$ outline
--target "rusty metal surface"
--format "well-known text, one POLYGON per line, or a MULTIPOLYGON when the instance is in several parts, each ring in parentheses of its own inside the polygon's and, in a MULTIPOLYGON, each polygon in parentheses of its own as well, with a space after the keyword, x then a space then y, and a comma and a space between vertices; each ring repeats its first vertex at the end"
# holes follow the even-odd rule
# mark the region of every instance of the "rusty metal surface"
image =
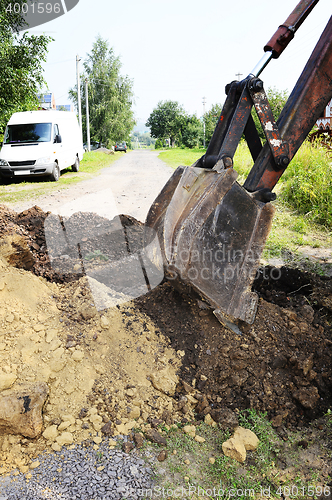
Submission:
MULTIPOLYGON (((305 67, 286 104, 277 122, 281 137, 289 143, 289 159, 292 159, 328 103, 332 96, 332 16, 305 67)), ((273 158, 269 146, 265 144, 246 181, 243 186, 250 191, 265 188, 272 190, 286 168, 275 170, 273 158)))
POLYGON ((290 15, 282 25, 278 29, 269 41, 264 48, 265 51, 272 51, 272 58, 278 58, 289 43, 294 37, 294 34, 301 25, 312 10, 319 0, 301 0, 290 15))
MULTIPOLYGON (((189 284, 215 308, 228 315, 250 323, 254 320, 257 304, 257 295, 250 290, 270 228, 274 210, 271 204, 258 202, 236 182, 237 173, 231 168, 220 172, 192 167, 186 167, 179 181, 175 179, 170 181, 172 188, 176 185, 167 208, 160 203, 153 207, 153 216, 148 216, 146 225, 155 230, 159 238, 159 244, 162 250, 165 273, 169 279, 179 279, 183 282, 189 284)), ((158 253, 158 249, 151 249, 150 253, 158 253)))
MULTIPOLYGON (((289 162, 289 150, 288 143, 281 138, 278 127, 274 119, 272 111, 265 92, 263 88, 256 93, 252 88, 251 82, 249 85, 249 91, 257 113, 265 134, 266 138, 271 150, 271 151, 278 170, 280 166, 287 166, 289 162)), ((261 81, 257 79, 253 79, 254 82, 261 81)))

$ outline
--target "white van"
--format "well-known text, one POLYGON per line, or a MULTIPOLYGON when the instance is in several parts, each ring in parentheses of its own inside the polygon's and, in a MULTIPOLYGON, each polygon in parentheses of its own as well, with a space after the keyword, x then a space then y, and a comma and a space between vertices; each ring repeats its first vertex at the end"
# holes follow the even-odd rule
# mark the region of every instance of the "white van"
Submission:
POLYGON ((31 111, 14 113, 8 123, 5 131, 3 143, 0 153, 0 174, 3 179, 19 176, 47 176, 54 181, 58 181, 61 171, 71 166, 73 171, 78 171, 84 153, 81 134, 75 113, 63 111, 48 110, 46 111, 31 111))

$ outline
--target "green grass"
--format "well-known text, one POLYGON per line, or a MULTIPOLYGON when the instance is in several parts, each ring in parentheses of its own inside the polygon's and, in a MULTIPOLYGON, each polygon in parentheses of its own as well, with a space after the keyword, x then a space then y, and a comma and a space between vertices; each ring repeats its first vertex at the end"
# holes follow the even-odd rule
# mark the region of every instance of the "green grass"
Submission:
POLYGON ((206 153, 204 149, 190 149, 174 148, 170 148, 162 151, 158 155, 160 159, 166 163, 174 169, 175 169, 179 166, 189 166, 191 165, 202 156, 206 153))
MULTIPOLYGON (((182 488, 187 489, 191 487, 192 494, 190 498, 197 500, 204 498, 218 498, 215 492, 225 491, 219 498, 229 498, 231 495, 239 500, 246 500, 250 498, 281 498, 281 492, 288 492, 288 488, 298 489, 295 495, 288 497, 304 500, 309 487, 319 488, 326 483, 327 479, 321 471, 315 469, 309 476, 301 458, 302 448, 296 443, 305 438, 303 431, 287 431, 287 442, 280 438, 268 420, 266 413, 262 413, 252 409, 238 411, 239 425, 249 429, 255 433, 260 441, 256 451, 247 451, 246 461, 242 464, 224 455, 222 451, 222 443, 231 436, 230 431, 216 427, 212 427, 203 423, 196 428, 196 434, 205 438, 205 443, 199 443, 187 435, 180 429, 170 429, 167 433, 167 439, 168 459, 156 468, 157 485, 165 490, 178 491, 182 488), (280 467, 279 463, 287 463, 287 468, 283 465, 280 467), (209 458, 214 458, 214 463, 209 462, 209 458), (159 467, 163 470, 160 474, 159 467)), ((331 417, 329 412, 326 416, 326 425, 329 425, 331 417)), ((318 444, 315 438, 309 446, 318 444)), ((325 437, 325 431, 321 431, 325 437)), ((171 498, 171 494, 166 498, 171 498)))
POLYGON ((293 206, 299 213, 305 214, 311 220, 332 228, 332 160, 329 156, 324 148, 318 144, 304 143, 283 176, 281 198, 286 202, 293 206))
POLYGON ((63 171, 58 182, 51 182, 43 178, 37 178, 19 182, 15 180, 0 185, 0 203, 15 203, 32 199, 45 195, 48 195, 55 191, 58 191, 66 188, 83 180, 93 178, 101 169, 110 165, 126 153, 117 152, 113 155, 109 155, 98 151, 94 151, 85 153, 81 162, 79 172, 72 172, 70 168, 63 171))
MULTIPOLYGON (((309 143, 304 143, 281 178, 275 189, 278 198, 273 204, 276 210, 271 229, 263 254, 263 259, 279 258, 304 262, 301 251, 303 247, 325 248, 332 247, 332 162, 325 149, 318 145, 313 146, 309 143)), ((179 165, 191 165, 203 154, 204 150, 186 150, 174 148, 161 153, 159 157, 169 165, 175 168, 179 165)), ((238 181, 242 186, 253 164, 249 150, 245 142, 241 140, 234 157, 234 169, 239 173, 238 181)), ((315 267, 316 272, 320 272, 319 262, 315 267)))

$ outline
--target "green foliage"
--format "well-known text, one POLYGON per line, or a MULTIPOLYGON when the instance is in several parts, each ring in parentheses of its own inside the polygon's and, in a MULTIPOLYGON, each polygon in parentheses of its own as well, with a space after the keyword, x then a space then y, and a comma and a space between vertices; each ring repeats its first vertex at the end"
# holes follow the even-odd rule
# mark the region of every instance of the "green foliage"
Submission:
MULTIPOLYGON (((9 3, 8 1, 0 0, 0 65, 1 69, 0 78, 0 135, 4 132, 5 125, 10 117, 14 112, 37 109, 38 105, 37 94, 45 83, 41 63, 46 60, 47 48, 48 44, 52 39, 46 36, 29 36, 26 32, 22 35, 18 34, 18 29, 24 25, 24 21, 18 14, 6 12, 6 7, 9 3)), ((25 3, 20 0, 19 4, 25 3)))
MULTIPOLYGON (((16 8, 15 10, 13 7, 13 2, 10 0, 0 0, 0 23, 2 34, 5 32, 9 33, 13 32, 18 33, 18 31, 26 26, 26 23, 24 19, 21 14, 21 9, 16 8)), ((15 2, 18 6, 22 6, 25 2, 25 0, 16 0, 15 2)))
POLYGON ((216 125, 221 113, 222 109, 222 105, 220 104, 214 104, 209 111, 205 113, 204 117, 205 125, 205 141, 206 145, 208 145, 211 139, 216 125))
MULTIPOLYGON (((129 142, 129 135, 135 123, 132 110, 133 92, 132 88, 133 84, 132 80, 127 76, 120 75, 121 65, 120 58, 115 56, 113 49, 109 47, 109 43, 98 36, 92 48, 91 52, 84 63, 84 72, 81 76, 82 83, 81 90, 82 122, 83 132, 83 136, 86 137, 86 109, 85 80, 88 80, 89 115, 90 121, 90 140, 104 143, 108 146, 112 145, 117 141, 124 141, 129 142)), ((70 97, 77 106, 77 88, 75 87, 69 91, 70 97)))
POLYGON ((156 148, 163 147, 165 141, 169 139, 171 147, 180 146, 190 148, 198 147, 203 141, 203 130, 201 121, 194 115, 188 115, 178 102, 174 101, 160 101, 157 107, 152 111, 145 125, 151 128, 151 135, 160 141, 157 144, 156 148))
MULTIPOLYGON (((288 98, 288 92, 284 90, 281 91, 275 88, 268 88, 266 92, 269 101, 275 120, 277 120, 288 98)), ((214 104, 209 111, 205 113, 204 117, 205 123, 205 137, 206 145, 208 145, 211 139, 216 125, 220 116, 223 106, 220 104, 214 104)), ((255 109, 253 107, 252 114, 259 135, 261 139, 265 140, 265 136, 255 109)))
POLYGON ((155 145, 155 149, 163 149, 165 145, 165 143, 164 139, 160 138, 159 138, 157 139, 156 140, 155 145))
POLYGON ((176 144, 175 143, 181 136, 181 125, 182 127, 185 113, 184 109, 175 101, 160 101, 157 106, 150 115, 145 125, 151 129, 151 136, 157 139, 162 139, 164 140, 169 138, 172 146, 176 144))
POLYGON ((181 130, 182 140, 182 146, 189 148, 195 148, 199 147, 199 145, 203 143, 202 134, 203 136, 202 124, 195 114, 191 116, 185 116, 183 122, 181 130))

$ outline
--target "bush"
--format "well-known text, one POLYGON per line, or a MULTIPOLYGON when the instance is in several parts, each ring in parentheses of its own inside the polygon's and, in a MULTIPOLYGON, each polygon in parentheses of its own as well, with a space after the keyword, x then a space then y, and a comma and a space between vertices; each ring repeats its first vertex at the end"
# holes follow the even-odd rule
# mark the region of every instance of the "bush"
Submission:
POLYGON ((164 140, 159 138, 158 138, 155 143, 155 149, 160 149, 164 148, 164 140))

